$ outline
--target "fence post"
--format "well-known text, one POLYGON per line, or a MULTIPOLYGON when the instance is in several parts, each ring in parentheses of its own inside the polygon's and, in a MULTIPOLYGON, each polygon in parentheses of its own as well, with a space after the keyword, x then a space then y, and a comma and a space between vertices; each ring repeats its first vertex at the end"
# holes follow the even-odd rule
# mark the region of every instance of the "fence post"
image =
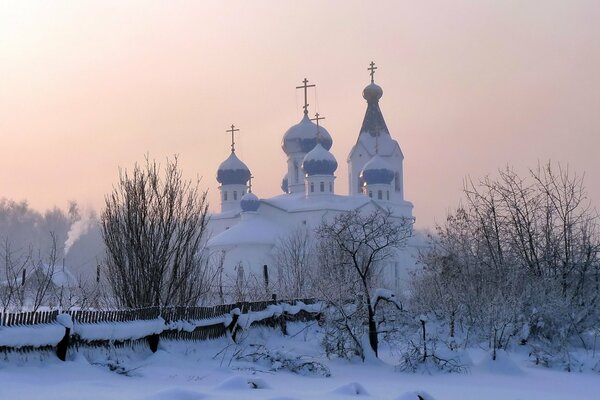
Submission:
POLYGON ((56 353, 58 358, 62 361, 66 361, 67 350, 68 350, 70 339, 70 332, 73 325, 72 317, 68 314, 60 314, 56 316, 56 321, 61 325, 65 327, 65 334, 61 340, 57 345, 56 353))
POLYGON ((154 354, 158 349, 159 340, 160 340, 159 334, 153 334, 149 336, 148 335, 147 339, 150 349, 154 354))

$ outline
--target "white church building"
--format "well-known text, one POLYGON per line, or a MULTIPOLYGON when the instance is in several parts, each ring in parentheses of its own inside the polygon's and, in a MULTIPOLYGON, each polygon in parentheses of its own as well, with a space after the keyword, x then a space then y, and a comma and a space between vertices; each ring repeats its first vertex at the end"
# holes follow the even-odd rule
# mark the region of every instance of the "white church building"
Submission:
MULTIPOLYGON (((414 219, 412 214, 413 204, 404 198, 403 177, 403 153, 398 143, 390 134, 379 105, 383 92, 382 88, 373 81, 375 67, 371 62, 371 83, 365 87, 362 94, 367 103, 366 111, 356 143, 347 158, 349 187, 346 194, 338 194, 335 185, 338 162, 329 151, 333 143, 332 135, 319 123, 318 113, 313 121, 309 118, 306 92, 309 87, 307 79, 299 88, 304 89, 304 114, 300 122, 288 129, 283 137, 282 148, 287 156, 287 171, 282 183, 282 194, 269 198, 258 198, 251 190, 251 170, 236 156, 233 138, 235 127, 231 128, 232 139, 231 154, 218 168, 217 177, 221 198, 221 212, 211 215, 209 226, 211 237, 206 246, 214 254, 221 254, 223 271, 232 278, 252 274, 260 279, 266 270, 271 279, 276 279, 278 268, 274 258, 279 241, 300 227, 305 227, 312 233, 322 222, 340 213, 354 210, 369 213, 378 208, 391 210, 393 217, 414 219)), ((397 253, 396 257, 383 267, 382 284, 389 289, 399 291, 405 287, 407 272, 415 263, 414 250, 410 245, 397 253)))

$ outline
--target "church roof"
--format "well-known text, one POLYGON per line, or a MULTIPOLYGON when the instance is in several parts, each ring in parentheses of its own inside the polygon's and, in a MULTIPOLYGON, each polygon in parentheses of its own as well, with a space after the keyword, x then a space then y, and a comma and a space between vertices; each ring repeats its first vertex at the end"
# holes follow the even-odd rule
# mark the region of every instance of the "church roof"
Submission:
POLYGON ((358 195, 354 196, 344 195, 334 195, 323 197, 317 196, 306 197, 303 192, 293 194, 285 194, 262 200, 263 204, 264 203, 288 212, 315 211, 333 210, 338 211, 351 211, 362 207, 371 202, 371 200, 368 196, 358 195))
POLYGON ((258 214, 252 214, 250 215, 241 215, 244 217, 235 225, 210 239, 207 244, 209 247, 222 246, 233 246, 249 244, 262 244, 267 245, 274 244, 288 228, 277 225, 266 218, 258 214))
POLYGON ((374 83, 370 83, 363 91, 363 96, 368 104, 367 108, 360 131, 360 135, 367 134, 373 137, 378 136, 390 136, 390 134, 379 106, 379 100, 383 94, 382 88, 374 83))

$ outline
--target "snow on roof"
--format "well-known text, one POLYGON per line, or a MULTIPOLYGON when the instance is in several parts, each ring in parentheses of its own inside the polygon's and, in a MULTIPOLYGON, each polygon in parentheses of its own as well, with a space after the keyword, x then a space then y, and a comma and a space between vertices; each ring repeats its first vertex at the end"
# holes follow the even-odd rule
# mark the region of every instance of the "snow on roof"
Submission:
MULTIPOLYGON (((64 266, 52 266, 45 264, 38 267, 30 268, 26 269, 26 275, 25 280, 29 279, 36 271, 41 270, 45 274, 49 274, 51 271, 52 275, 51 280, 54 285, 58 287, 65 287, 74 286, 77 284, 77 280, 73 274, 64 266)), ((22 277, 20 273, 16 278, 15 283, 19 285, 21 284, 22 277)), ((6 280, 0 282, 0 286, 10 286, 9 282, 6 280)))
POLYGON ((358 209, 371 202, 370 198, 366 196, 359 196, 337 195, 306 197, 304 193, 296 193, 294 194, 284 194, 267 199, 261 200, 265 203, 284 210, 288 212, 307 211, 320 211, 325 210, 348 211, 358 209))
POLYGON ((274 244, 284 231, 284 229, 258 214, 252 213, 245 213, 239 223, 210 239, 207 244, 209 247, 220 246, 230 246, 244 244, 274 244))

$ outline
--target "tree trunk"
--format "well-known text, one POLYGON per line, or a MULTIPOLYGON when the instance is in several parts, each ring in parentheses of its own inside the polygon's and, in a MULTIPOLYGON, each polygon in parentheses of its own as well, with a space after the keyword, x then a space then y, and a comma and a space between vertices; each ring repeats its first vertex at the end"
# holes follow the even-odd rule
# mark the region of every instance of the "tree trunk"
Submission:
POLYGON ((368 309, 369 327, 369 340, 371 347, 375 354, 375 356, 378 356, 378 339, 377 328, 372 307, 369 301, 368 309))

